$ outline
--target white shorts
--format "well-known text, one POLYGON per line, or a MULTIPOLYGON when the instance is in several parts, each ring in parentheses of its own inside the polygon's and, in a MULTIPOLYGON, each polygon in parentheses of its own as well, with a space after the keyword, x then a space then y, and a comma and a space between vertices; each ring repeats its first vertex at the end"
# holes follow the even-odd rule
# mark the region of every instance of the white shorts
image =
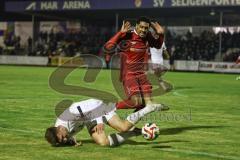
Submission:
MULTIPOLYGON (((115 109, 111 111, 102 116, 103 122, 107 124, 108 124, 108 122, 115 114, 116 116, 116 114, 115 110, 117 109, 115 109)), ((91 121, 86 123, 86 124, 88 131, 90 135, 95 132, 92 130, 97 124, 97 121, 95 120, 91 121)))

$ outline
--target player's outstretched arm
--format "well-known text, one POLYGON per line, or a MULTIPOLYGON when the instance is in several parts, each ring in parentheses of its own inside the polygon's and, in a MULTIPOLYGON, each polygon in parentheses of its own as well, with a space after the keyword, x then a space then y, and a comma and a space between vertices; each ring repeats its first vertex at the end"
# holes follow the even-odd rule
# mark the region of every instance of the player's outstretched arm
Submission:
POLYGON ((115 52, 116 47, 119 42, 125 38, 127 32, 130 30, 131 26, 130 22, 127 21, 123 21, 123 23, 120 31, 115 34, 104 46, 104 51, 105 53, 109 53, 111 54, 115 52))
POLYGON ((73 138, 74 142, 74 146, 77 147, 82 146, 82 142, 80 140, 78 143, 75 137, 73 138))
POLYGON ((161 48, 163 43, 164 37, 164 30, 163 28, 159 23, 155 22, 151 22, 151 26, 155 31, 158 36, 158 38, 154 38, 154 37, 150 32, 147 37, 149 44, 150 47, 153 47, 159 49, 161 48))
POLYGON ((160 34, 164 34, 164 28, 157 22, 151 22, 151 26, 155 31, 156 33, 160 35, 160 34))

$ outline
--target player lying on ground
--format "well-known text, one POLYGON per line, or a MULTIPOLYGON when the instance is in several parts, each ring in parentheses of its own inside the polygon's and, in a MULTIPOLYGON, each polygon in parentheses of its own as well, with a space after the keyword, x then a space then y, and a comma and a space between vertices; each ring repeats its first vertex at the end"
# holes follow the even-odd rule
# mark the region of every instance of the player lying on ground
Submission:
POLYGON ((121 57, 121 71, 120 80, 122 81, 127 99, 123 102, 117 103, 117 109, 130 108, 142 108, 153 104, 152 97, 151 99, 152 86, 150 82, 149 82, 145 73, 145 67, 147 63, 146 56, 148 52, 149 47, 161 48, 163 42, 164 36, 164 29, 156 22, 151 22, 148 18, 144 17, 140 17, 137 21, 134 31, 130 31, 131 25, 128 21, 124 21, 120 31, 105 44, 104 48, 107 53, 115 52, 116 45, 119 45, 120 52, 119 53, 121 57), (149 30, 151 26, 159 37, 155 39, 149 30))
POLYGON ((77 142, 74 136, 86 126, 92 139, 98 144, 102 146, 116 146, 122 143, 127 139, 131 137, 141 135, 141 130, 133 126, 144 116, 156 110, 161 110, 163 106, 158 104, 145 107, 137 112, 131 114, 125 119, 127 120, 122 120, 115 112, 116 109, 114 104, 107 105, 100 100, 94 99, 90 99, 88 100, 82 101, 74 103, 61 114, 57 119, 54 127, 47 128, 45 135, 47 141, 54 146, 73 145, 77 146, 82 144, 77 142), (108 135, 108 137, 105 133, 103 120, 111 127, 116 130, 121 132, 108 135), (131 128, 135 129, 130 130, 131 128))

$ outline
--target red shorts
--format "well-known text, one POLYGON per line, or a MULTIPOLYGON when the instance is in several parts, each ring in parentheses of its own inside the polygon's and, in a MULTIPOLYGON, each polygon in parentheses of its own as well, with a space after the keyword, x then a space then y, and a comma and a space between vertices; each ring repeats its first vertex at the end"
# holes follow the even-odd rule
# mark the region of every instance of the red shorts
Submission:
POLYGON ((125 93, 130 100, 131 96, 139 94, 138 95, 144 94, 142 95, 149 93, 147 94, 151 94, 152 92, 152 86, 150 82, 148 80, 146 75, 144 74, 139 75, 135 76, 137 75, 132 76, 134 75, 128 76, 123 80, 123 84, 125 92, 125 93))

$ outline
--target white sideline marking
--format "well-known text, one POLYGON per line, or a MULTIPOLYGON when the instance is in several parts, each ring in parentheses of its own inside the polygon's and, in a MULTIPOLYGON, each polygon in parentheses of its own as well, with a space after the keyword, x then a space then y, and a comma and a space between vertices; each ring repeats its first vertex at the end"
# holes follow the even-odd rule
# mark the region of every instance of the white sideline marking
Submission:
POLYGON ((187 99, 188 96, 180 93, 176 91, 175 90, 172 94, 176 96, 182 97, 186 97, 187 99))
POLYGON ((194 151, 190 150, 174 149, 161 149, 161 150, 169 152, 176 152, 188 154, 197 155, 206 156, 215 158, 219 158, 229 160, 239 160, 239 157, 229 156, 222 155, 218 154, 203 152, 194 151))

